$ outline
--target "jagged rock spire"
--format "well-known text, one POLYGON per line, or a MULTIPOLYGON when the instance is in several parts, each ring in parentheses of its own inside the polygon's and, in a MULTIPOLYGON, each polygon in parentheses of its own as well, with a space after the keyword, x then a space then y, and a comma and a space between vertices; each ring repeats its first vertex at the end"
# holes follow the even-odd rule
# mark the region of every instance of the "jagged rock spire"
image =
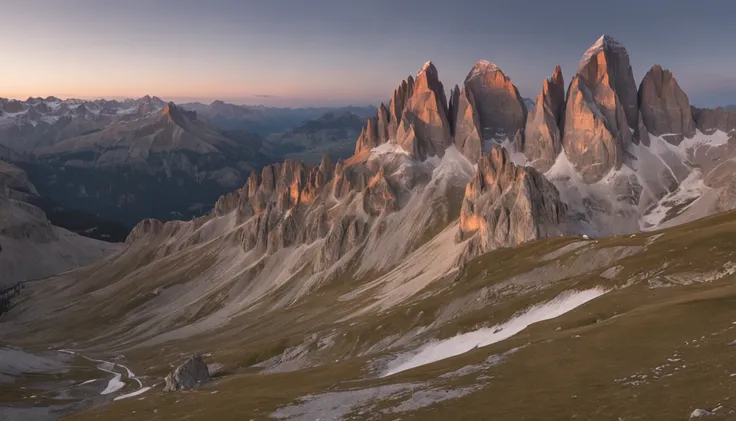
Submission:
POLYGON ((545 172, 550 169, 561 151, 562 145, 561 127, 564 114, 565 100, 564 81, 561 69, 558 64, 551 78, 544 80, 542 89, 537 98, 534 109, 528 116, 525 131, 525 140, 521 150, 534 167, 540 171, 545 172))
POLYGON ((563 134, 563 144, 566 154, 585 182, 593 183, 598 181, 613 168, 619 168, 624 162, 624 152, 633 141, 633 132, 639 120, 637 93, 627 50, 612 37, 603 36, 586 51, 581 60, 577 74, 573 77, 568 91, 563 134))
POLYGON ((472 237, 468 244, 464 258, 470 258, 497 248, 515 246, 528 241, 558 235, 564 231, 566 205, 560 200, 558 190, 546 178, 533 168, 517 166, 511 162, 508 152, 504 148, 496 146, 478 161, 478 167, 475 175, 467 185, 461 211, 460 225, 456 239, 461 242, 472 237))
POLYGON ((414 81, 413 92, 405 105, 396 135, 396 143, 413 156, 422 160, 429 156, 442 156, 451 142, 450 125, 448 118, 448 107, 443 85, 440 81, 437 69, 431 62, 427 62, 422 68, 414 81))

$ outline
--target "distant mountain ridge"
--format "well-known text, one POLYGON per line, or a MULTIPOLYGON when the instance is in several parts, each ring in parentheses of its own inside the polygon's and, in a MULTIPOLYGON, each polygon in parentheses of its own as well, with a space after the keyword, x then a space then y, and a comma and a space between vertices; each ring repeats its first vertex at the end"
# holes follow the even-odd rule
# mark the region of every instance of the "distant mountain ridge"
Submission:
POLYGON ((327 155, 334 159, 346 158, 352 155, 356 139, 359 135, 364 123, 365 118, 347 110, 339 112, 328 112, 316 119, 310 120, 282 133, 273 134, 267 137, 270 145, 286 158, 297 159, 309 164, 316 164, 320 162, 323 155, 327 155))
POLYGON ((19 163, 26 169, 44 197, 69 208, 79 208, 132 226, 145 217, 167 219, 198 216, 208 211, 219 196, 243 183, 252 170, 259 171, 265 165, 284 158, 290 153, 303 153, 300 158, 311 155, 317 162, 325 151, 336 157, 346 156, 345 145, 354 141, 362 118, 369 112, 367 107, 309 108, 296 109, 242 106, 216 101, 208 105, 193 103, 180 106, 149 95, 136 99, 91 101, 50 97, 24 100, 0 99, 0 156, 19 163), (290 133, 274 141, 266 141, 257 134, 290 133), (327 125, 328 115, 343 116, 327 125))
POLYGON ((197 111, 200 116, 223 130, 244 130, 264 136, 271 134, 283 132, 311 120, 318 119, 328 113, 341 113, 346 112, 355 114, 363 118, 367 118, 374 113, 375 108, 370 106, 323 107, 285 108, 258 106, 250 106, 229 104, 222 101, 215 101, 209 104, 195 103, 182 103, 182 107, 188 110, 197 111))
MULTIPOLYGON (((48 276, 91 263, 122 248, 120 244, 113 244, 73 233, 54 224, 48 218, 42 207, 52 203, 42 198, 23 170, 0 159, 0 289, 8 287, 16 282, 48 276)), ((92 218, 82 213, 73 213, 57 207, 55 220, 88 230, 87 236, 119 241, 128 231, 98 218, 92 218)))
POLYGON ((24 165, 42 193, 68 206, 73 205, 132 225, 147 216, 157 214, 162 218, 189 217, 202 213, 225 191, 243 183, 250 172, 270 162, 271 158, 262 151, 262 139, 243 133, 226 133, 219 131, 197 117, 197 113, 169 103, 161 109, 142 115, 127 115, 97 131, 33 149, 29 154, 33 159, 24 165))

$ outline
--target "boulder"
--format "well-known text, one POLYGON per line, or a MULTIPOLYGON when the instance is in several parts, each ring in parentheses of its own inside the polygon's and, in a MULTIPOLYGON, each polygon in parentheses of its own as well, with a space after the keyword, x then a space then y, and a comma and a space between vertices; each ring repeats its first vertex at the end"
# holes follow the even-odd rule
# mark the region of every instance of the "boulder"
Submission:
POLYGON ((193 355, 187 359, 187 361, 182 364, 166 376, 165 381, 166 383, 164 391, 178 391, 194 389, 203 383, 209 380, 210 377, 208 368, 201 356, 197 355, 193 355))

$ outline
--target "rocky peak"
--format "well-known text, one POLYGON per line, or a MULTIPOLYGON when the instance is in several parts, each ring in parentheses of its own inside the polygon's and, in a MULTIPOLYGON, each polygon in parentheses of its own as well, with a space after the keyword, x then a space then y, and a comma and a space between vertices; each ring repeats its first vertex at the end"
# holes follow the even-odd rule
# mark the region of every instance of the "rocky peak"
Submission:
POLYGON ((422 160, 429 156, 442 156, 449 145, 451 140, 447 104, 443 85, 439 80, 438 71, 431 62, 427 62, 422 68, 414 81, 413 92, 404 106, 396 136, 396 143, 413 156, 422 160))
MULTIPOLYGON (((629 57, 628 53, 624 46, 611 36, 604 35, 585 52, 581 60, 577 74, 582 77, 587 87, 593 91, 597 90, 602 83, 615 93, 624 110, 628 127, 632 128, 636 127, 638 112, 637 92, 629 57)), ((606 103, 599 96, 600 103, 608 113, 612 112, 612 107, 606 107, 606 103)), ((605 114, 611 121, 610 114, 605 114)))
POLYGON ((510 138, 518 131, 524 128, 527 112, 524 102, 517 89, 498 66, 482 59, 471 70, 464 81, 465 89, 472 92, 476 103, 484 139, 499 138, 510 138))
POLYGON ((618 168, 623 164, 624 152, 633 140, 632 131, 638 126, 639 116, 637 94, 628 54, 623 46, 610 37, 604 36, 586 51, 577 74, 573 77, 568 91, 563 132, 563 146, 569 159, 586 183, 593 183, 598 181, 613 168, 618 168))
POLYGON ((388 138, 395 141, 396 136, 405 105, 413 94, 414 88, 414 78, 410 75, 406 80, 401 83, 394 91, 391 99, 389 103, 388 114, 388 138))
POLYGON ((174 102, 169 102, 163 109, 161 112, 162 116, 166 117, 180 126, 186 124, 187 121, 196 120, 197 116, 196 111, 187 111, 173 103, 174 102))
POLYGON ((457 110, 453 109, 453 113, 455 120, 453 124, 454 130, 454 142, 456 147, 461 153, 467 157, 470 162, 474 163, 481 157, 483 146, 483 137, 481 131, 481 124, 475 100, 472 91, 464 89, 458 93, 457 110))
POLYGON ((656 136, 663 136, 669 142, 677 145, 686 137, 691 137, 695 135, 695 122, 692 116, 691 108, 688 97, 680 87, 672 73, 657 64, 650 69, 641 82, 638 93, 639 105, 644 125, 648 132, 656 136))
POLYGON ((457 241, 469 240, 464 258, 468 259, 497 248, 516 246, 527 241, 559 235, 565 231, 566 205, 560 200, 558 191, 546 178, 533 168, 517 166, 511 162, 508 153, 504 148, 496 146, 479 160, 476 173, 467 186, 462 206, 457 241))
POLYGON ((8 113, 18 113, 24 111, 26 108, 25 104, 20 101, 16 100, 8 100, 3 103, 3 110, 8 113))
POLYGON ((527 109, 517 89, 498 66, 486 60, 480 60, 474 66, 466 77, 462 91, 457 93, 458 101, 453 105, 451 115, 453 123, 455 145, 471 162, 475 162, 482 153, 483 140, 497 140, 512 139, 523 130, 527 117, 527 109))
POLYGON ((368 151, 377 146, 388 141, 389 137, 389 123, 390 119, 388 110, 383 103, 377 108, 377 116, 369 119, 366 123, 366 125, 362 130, 356 143, 355 153, 356 155, 364 151, 368 151))
POLYGON ((132 229, 130 233, 126 239, 126 244, 132 244, 138 240, 144 237, 149 236, 155 236, 159 234, 163 231, 164 226, 163 222, 156 219, 145 219, 140 222, 132 229))
POLYGON ((544 80, 542 89, 537 98, 533 109, 527 119, 525 131, 525 140, 521 149, 533 167, 542 172, 549 170, 554 163, 562 148, 561 127, 564 113, 565 101, 564 80, 558 64, 551 78, 544 80))
POLYGON ((85 104, 83 103, 82 103, 74 109, 74 113, 78 115, 79 116, 85 116, 89 112, 85 104))

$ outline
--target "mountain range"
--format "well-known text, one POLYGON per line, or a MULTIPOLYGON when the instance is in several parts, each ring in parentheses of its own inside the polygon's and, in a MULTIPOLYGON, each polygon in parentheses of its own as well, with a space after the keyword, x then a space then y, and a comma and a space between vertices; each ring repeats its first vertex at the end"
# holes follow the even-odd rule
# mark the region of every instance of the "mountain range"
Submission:
MULTIPOLYGON (((33 367, 37 358, 56 368, 87 360, 96 362, 78 373, 80 381, 105 372, 116 380, 101 387, 70 385, 81 396, 70 403, 43 406, 73 413, 95 406, 77 418, 126 419, 131 413, 156 418, 289 419, 550 419, 679 419, 698 413, 731 416, 733 320, 734 231, 736 202, 736 110, 694 108, 672 73, 655 64, 637 87, 626 48, 605 34, 586 50, 568 84, 559 66, 549 71, 532 108, 498 64, 478 60, 462 83, 447 89, 432 61, 405 79, 359 128, 350 157, 334 160, 327 156, 312 164, 289 158, 257 169, 267 152, 262 143, 215 131, 192 110, 169 103, 159 113, 131 116, 95 132, 33 148, 33 159, 81 171, 68 184, 72 190, 100 174, 83 170, 112 168, 132 183, 110 178, 84 194, 91 197, 155 194, 141 202, 172 201, 171 184, 143 185, 151 180, 182 180, 177 195, 192 197, 211 184, 230 188, 206 215, 188 220, 144 219, 131 230, 124 249, 92 264, 32 286, 0 325, 10 342, 30 351, 2 351, 33 367), (194 392, 172 396, 156 386, 188 354, 200 354, 220 365, 213 380, 194 392), (150 178, 138 179, 119 169, 121 162, 150 178)), ((291 130, 279 141, 298 145, 309 130, 325 131, 342 115, 334 114, 291 130)), ((7 375, 34 391, 41 386, 6 367, 7 375)))
MULTIPOLYGON (((343 156, 346 142, 352 141, 359 118, 350 111, 343 111, 337 119, 331 111, 314 121, 311 127, 306 119, 321 115, 326 109, 280 109, 239 106, 216 101, 208 106, 189 104, 185 107, 165 102, 157 97, 146 96, 136 100, 108 101, 61 100, 54 97, 29 99, 25 101, 0 99, 0 141, 9 159, 26 170, 43 197, 58 203, 131 226, 147 217, 170 219, 200 215, 208 211, 219 196, 243 183, 252 170, 259 170, 266 164, 294 152, 310 154, 314 148, 343 156), (267 127, 285 132, 268 141, 253 132, 267 127), (289 131, 290 124, 305 124, 289 131), (208 116, 203 120, 194 109, 208 116), (322 129, 314 127, 332 121, 322 129)), ((349 107, 345 110, 360 111, 359 107, 349 107)))

